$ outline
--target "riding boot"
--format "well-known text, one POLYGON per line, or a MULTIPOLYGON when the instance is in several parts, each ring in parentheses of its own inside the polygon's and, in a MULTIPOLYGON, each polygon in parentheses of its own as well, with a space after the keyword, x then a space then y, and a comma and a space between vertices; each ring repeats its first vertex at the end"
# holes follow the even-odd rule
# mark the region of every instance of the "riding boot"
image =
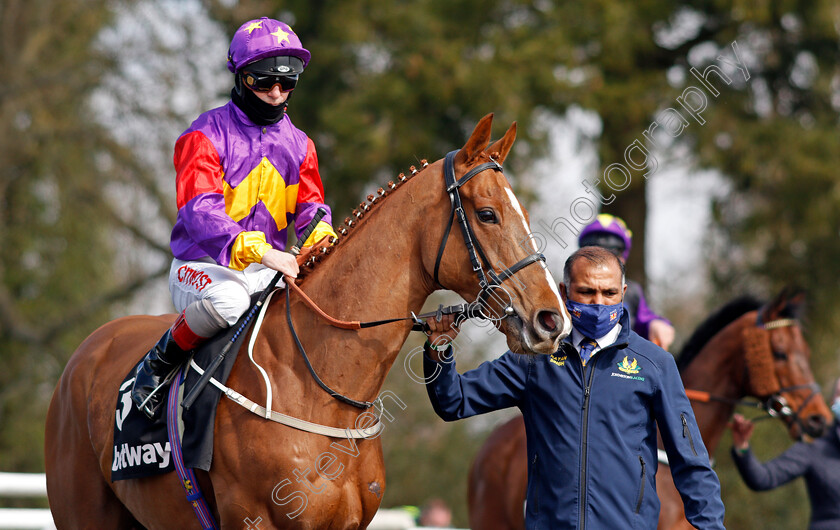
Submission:
POLYGON ((182 313, 170 329, 165 332, 158 342, 146 355, 142 362, 138 366, 132 391, 132 399, 140 410, 150 418, 154 418, 163 402, 166 393, 163 384, 179 366, 187 360, 190 351, 199 345, 205 339, 192 332, 186 324, 185 315, 182 313))

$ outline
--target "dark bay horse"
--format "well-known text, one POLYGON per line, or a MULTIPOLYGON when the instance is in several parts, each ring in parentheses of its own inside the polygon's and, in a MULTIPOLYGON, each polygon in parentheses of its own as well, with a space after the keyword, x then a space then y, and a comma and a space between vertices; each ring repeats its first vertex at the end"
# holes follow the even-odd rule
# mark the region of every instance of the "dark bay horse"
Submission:
MULTIPOLYGON (((830 413, 810 371, 810 350, 796 321, 796 313, 802 302, 802 296, 785 289, 769 304, 763 305, 753 300, 744 298, 734 300, 706 319, 696 330, 685 346, 678 362, 684 384, 690 397, 701 434, 710 454, 714 452, 734 408, 747 397, 757 398, 764 409, 784 421, 793 439, 803 435, 820 436, 830 418, 830 413)), ((527 470, 526 440, 524 423, 520 415, 496 428, 479 451, 469 473, 468 492, 470 527, 476 529, 523 529, 527 470)), ((684 518, 682 501, 667 467, 656 474, 657 491, 661 503, 659 529, 693 528, 684 518)))
MULTIPOLYGON (((725 306, 698 328, 686 344, 678 361, 682 379, 692 403, 699 429, 709 454, 714 454, 734 409, 746 397, 758 398, 767 412, 783 421, 792 439, 798 439, 804 436, 817 437, 821 435, 832 417, 810 370, 810 350, 798 324, 797 315, 805 298, 800 294, 786 288, 769 304, 762 306, 748 299, 739 299, 725 306)), ((657 491, 660 498, 661 508, 658 528, 667 530, 694 528, 685 520, 682 501, 667 468, 656 475, 657 491)))
MULTIPOLYGON (((200 527, 175 473, 142 479, 110 482, 115 401, 122 378, 172 322, 175 315, 125 317, 106 324, 89 336, 72 356, 58 384, 48 414, 46 428, 46 471, 50 504, 58 529, 195 528, 200 527)), ((260 519, 259 528, 300 528, 341 529, 366 527, 378 509, 385 488, 385 473, 380 439, 344 440, 306 432, 265 420, 223 397, 216 414, 213 462, 210 472, 196 473, 213 515, 223 528, 243 528, 260 519)), ((329 315, 341 319, 367 321, 418 313, 429 294, 439 288, 454 290, 470 303, 482 294, 470 251, 459 227, 447 228, 453 200, 444 185, 444 161, 438 161, 393 185, 355 212, 351 231, 301 282, 304 291, 329 315)), ((473 169, 479 169, 459 190, 472 242, 477 245, 486 275, 502 280, 511 301, 507 314, 496 322, 514 352, 551 354, 570 330, 570 321, 550 273, 537 258, 537 246, 529 246, 528 218, 499 168, 515 140, 515 123, 500 140, 490 144, 492 114, 482 119, 454 160, 454 175, 461 178, 473 169)), ((411 320, 357 331, 333 327, 292 291, 290 316, 319 377, 338 392, 359 400, 373 401, 380 393, 385 378, 410 331, 411 320)), ((334 399, 315 383, 294 343, 287 324, 285 301, 279 297, 268 306, 253 353, 270 376, 274 410, 310 422, 342 429, 355 426, 361 410, 334 399)), ((257 402, 265 402, 266 393, 262 377, 241 352, 226 384, 257 402)))

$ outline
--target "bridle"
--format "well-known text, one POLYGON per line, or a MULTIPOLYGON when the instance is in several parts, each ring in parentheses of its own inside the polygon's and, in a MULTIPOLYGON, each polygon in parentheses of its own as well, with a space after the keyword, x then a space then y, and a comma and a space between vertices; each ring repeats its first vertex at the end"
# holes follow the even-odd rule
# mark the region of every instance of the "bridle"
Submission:
MULTIPOLYGON (((745 399, 735 399, 712 395, 707 392, 686 389, 686 394, 690 400, 702 402, 719 402, 739 406, 744 406, 756 408, 762 410, 766 415, 750 419, 756 421, 772 418, 787 420, 798 425, 801 432, 805 432, 806 427, 800 415, 808 403, 821 392, 819 384, 815 383, 794 385, 779 388, 773 392, 765 400, 745 399), (811 393, 805 398, 800 406, 794 411, 789 405, 783 394, 804 389, 810 389, 811 393)), ((798 320, 791 318, 785 318, 764 322, 761 317, 762 310, 759 310, 756 322, 756 327, 769 330, 798 325, 798 320)))
MULTIPOLYGON (((782 419, 786 419, 796 424, 800 427, 800 432, 805 433, 807 428, 800 415, 808 403, 816 396, 820 394, 820 386, 815 382, 808 384, 802 384, 779 388, 776 392, 772 393, 763 403, 763 408, 767 415, 763 418, 774 417, 782 419), (811 393, 807 396, 796 410, 791 409, 787 401, 782 394, 803 389, 810 389, 811 393)), ((784 327, 795 326, 799 325, 798 320, 793 318, 783 318, 774 320, 767 322, 763 322, 761 309, 757 313, 756 326, 768 330, 772 330, 784 327)))
MULTIPOLYGON (((490 292, 518 272, 529 265, 539 262, 545 262, 545 256, 540 253, 534 253, 519 261, 512 266, 497 274, 485 254, 465 213, 460 193, 460 188, 476 175, 488 169, 504 173, 502 166, 491 157, 489 162, 479 164, 471 169, 458 180, 455 175, 454 160, 459 150, 454 150, 447 154, 444 161, 444 175, 446 190, 450 200, 450 211, 448 220, 436 258, 433 277, 436 284, 445 288, 441 283, 439 277, 439 270, 445 248, 455 219, 458 221, 472 267, 477 276, 480 289, 478 301, 485 303, 490 292), (487 272, 483 271, 486 266, 487 272)), ((515 312, 510 299, 505 304, 503 318, 513 316, 515 312)), ((485 314, 480 315, 486 318, 491 318, 485 314)))

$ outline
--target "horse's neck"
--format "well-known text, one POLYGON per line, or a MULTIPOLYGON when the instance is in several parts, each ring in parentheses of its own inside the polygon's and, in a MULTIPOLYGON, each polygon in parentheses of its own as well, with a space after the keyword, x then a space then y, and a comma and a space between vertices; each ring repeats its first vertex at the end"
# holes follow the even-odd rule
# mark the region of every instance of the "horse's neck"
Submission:
MULTIPOLYGON (((323 260, 302 284, 302 289, 328 315, 341 320, 361 322, 408 316, 411 311, 419 312, 425 300, 434 289, 422 262, 422 253, 419 242, 428 226, 428 197, 412 179, 383 203, 374 207, 361 222, 332 250, 332 254, 323 260)), ((372 400, 378 395, 387 374, 410 330, 409 321, 353 331, 331 327, 308 306, 300 302, 292 291, 292 317, 296 330, 319 376, 336 391, 358 400, 372 400)), ((301 355, 289 336, 284 304, 276 304, 279 309, 266 318, 266 326, 274 330, 271 349, 280 353, 275 363, 295 363, 301 355)), ((316 386, 310 374, 304 369, 297 373, 301 392, 322 398, 327 395, 316 386)), ((286 368, 278 366, 280 372, 286 368)))
MULTIPOLYGON (((343 320, 369 321, 392 317, 403 317, 420 310, 425 300, 434 289, 428 274, 424 271, 419 241, 428 221, 418 206, 409 203, 410 190, 398 190, 402 195, 388 198, 388 203, 376 207, 363 222, 334 250, 334 254, 321 263, 303 285, 304 290, 330 315, 343 320)), ((373 333, 389 337, 398 350, 405 339, 405 328, 401 326, 385 325, 373 329, 373 333), (403 330, 395 334, 393 330, 403 330)))
MULTIPOLYGON (((741 333, 743 326, 734 324, 727 327, 712 338, 697 355, 695 359, 682 371, 681 376, 686 389, 708 392, 711 396, 735 400, 744 397, 741 377, 744 367, 741 333)), ((734 404, 716 401, 706 402, 693 402, 693 408, 701 435, 710 454, 714 453, 734 409, 734 404)))

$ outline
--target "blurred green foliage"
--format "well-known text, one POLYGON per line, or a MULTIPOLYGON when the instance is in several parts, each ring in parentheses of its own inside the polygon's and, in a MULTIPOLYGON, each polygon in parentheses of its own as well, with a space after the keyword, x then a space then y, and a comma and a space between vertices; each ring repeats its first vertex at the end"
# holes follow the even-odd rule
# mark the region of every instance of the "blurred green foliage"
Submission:
POLYGON ((0 452, 3 471, 36 470, 43 466, 42 446, 44 413, 67 356, 85 335, 110 316, 106 304, 96 304, 92 294, 105 292, 114 285, 107 225, 91 221, 102 218, 102 182, 110 177, 97 170, 93 160, 102 148, 103 133, 86 117, 86 94, 98 83, 99 59, 90 49, 93 37, 109 19, 109 12, 101 2, 70 3, 48 1, 35 4, 23 2, 1 2, 0 7, 2 50, 0 57, 0 248, 0 363, 0 452))

